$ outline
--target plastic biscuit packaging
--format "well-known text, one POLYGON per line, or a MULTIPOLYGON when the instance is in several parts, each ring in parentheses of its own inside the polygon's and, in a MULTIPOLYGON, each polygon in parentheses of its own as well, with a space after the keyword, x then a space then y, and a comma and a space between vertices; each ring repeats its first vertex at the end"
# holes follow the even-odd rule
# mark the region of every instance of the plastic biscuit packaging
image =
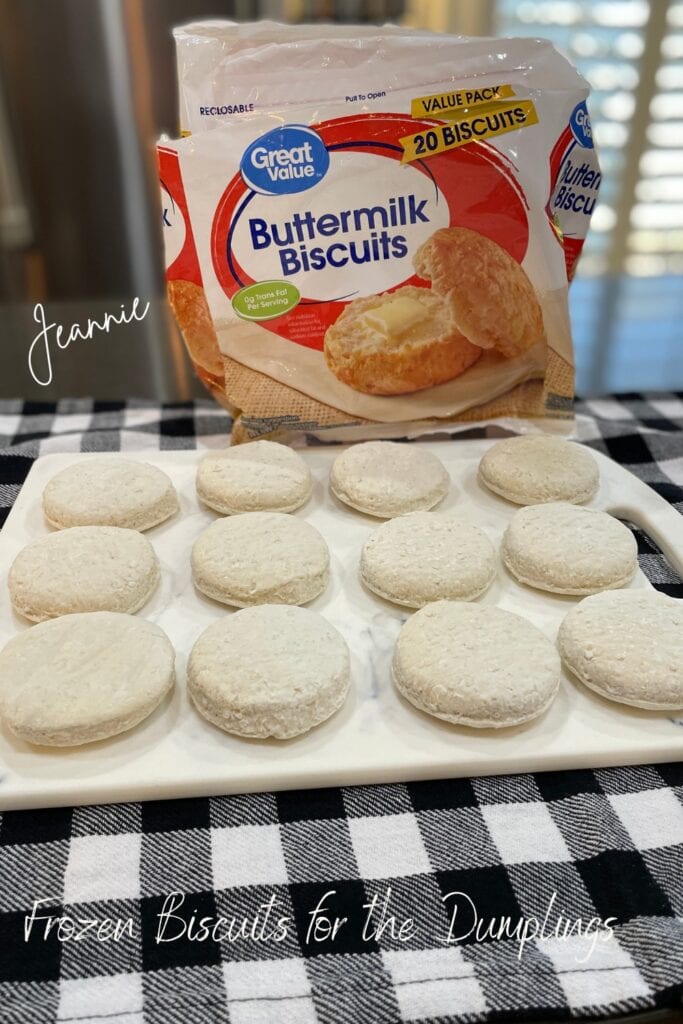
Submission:
POLYGON ((330 440, 401 436, 461 428, 464 423, 517 417, 547 425, 551 420, 571 422, 575 374, 566 294, 596 200, 601 178, 585 103, 588 87, 573 66, 543 40, 464 38, 384 28, 276 26, 268 22, 241 26, 219 23, 185 27, 177 33, 183 139, 158 143, 169 298, 197 371, 217 400, 237 416, 233 440, 313 434, 330 440))

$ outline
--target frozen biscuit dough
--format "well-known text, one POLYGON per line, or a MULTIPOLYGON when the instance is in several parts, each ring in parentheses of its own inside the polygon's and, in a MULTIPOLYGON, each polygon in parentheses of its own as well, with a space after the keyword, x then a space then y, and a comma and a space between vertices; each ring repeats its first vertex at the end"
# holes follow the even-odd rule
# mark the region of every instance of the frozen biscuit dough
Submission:
POLYGON ((416 608, 441 599, 472 601, 487 590, 496 575, 496 560, 494 546, 484 532, 476 526, 434 512, 415 512, 386 521, 372 534, 363 548, 360 573, 363 583, 376 594, 398 604, 416 608))
POLYGON ((163 472, 150 464, 111 457, 113 458, 89 458, 75 463, 56 474, 48 483, 43 492, 43 508, 46 519, 53 526, 60 529, 76 526, 109 525, 144 531, 166 520, 178 511, 178 500, 171 479, 163 472))
POLYGON ((132 616, 108 611, 67 615, 39 624, 13 638, 0 653, 0 717, 14 734, 31 743, 54 746, 78 745, 110 737, 128 730, 150 715, 171 689, 175 679, 173 647, 164 632, 154 623, 132 616))
POLYGON ((330 717, 344 703, 349 687, 350 662, 347 645, 339 633, 323 618, 312 611, 292 606, 263 605, 242 610, 215 622, 203 632, 193 647, 188 664, 188 690, 197 709, 208 720, 227 732, 247 737, 287 739, 302 734, 330 717))
POLYGON ((303 520, 281 513, 250 512, 217 520, 200 535, 194 545, 191 558, 193 578, 197 589, 210 598, 229 605, 242 607, 263 604, 304 604, 310 602, 326 588, 329 577, 329 552, 325 541, 315 528, 303 520))
POLYGON ((497 243, 484 235, 463 227, 437 229, 419 248, 414 257, 415 270, 420 277, 430 281, 434 291, 446 299, 456 326, 471 343, 486 349, 494 349, 507 358, 519 356, 545 337, 541 308, 535 290, 524 270, 510 254, 497 243))
POLYGON ((331 470, 330 485, 333 494, 344 503, 366 514, 387 519, 410 512, 430 509, 444 498, 450 486, 450 478, 445 468, 438 458, 429 452, 414 445, 383 441, 373 441, 354 445, 336 457, 331 470))
POLYGON ((526 507, 518 510, 513 517, 504 536, 501 550, 505 565, 520 582, 541 590, 570 595, 585 595, 604 590, 624 587, 632 580, 637 568, 637 544, 631 531, 617 519, 605 512, 561 502, 526 507))
POLYGON ((517 615, 494 607, 460 602, 440 601, 426 606, 412 616, 401 629, 393 658, 393 678, 398 691, 418 709, 446 721, 479 728, 501 728, 517 725, 541 715, 555 699, 560 679, 560 660, 554 645, 531 623, 517 615))
POLYGON ((527 505, 561 501, 576 503, 586 502, 596 494, 599 486, 599 471, 595 459, 587 449, 577 444, 558 438, 542 435, 528 435, 506 438, 492 445, 482 458, 479 465, 479 479, 488 489, 516 504, 527 505))
POLYGON ((564 664, 588 687, 604 697, 620 703, 653 710, 683 709, 683 602, 650 590, 627 590, 601 593, 584 599, 567 614, 559 630, 558 647, 564 664))
POLYGON ((406 286, 393 292, 359 298, 349 303, 325 334, 324 353, 328 366, 337 378, 357 391, 379 395, 395 395, 414 392, 452 380, 473 365, 482 354, 482 350, 468 341, 455 326, 449 307, 440 296, 425 288, 406 286))
POLYGON ((159 583, 160 573, 158 560, 150 542, 138 531, 115 527, 94 526, 69 528, 36 540, 26 546, 16 557, 10 569, 8 580, 11 602, 18 613, 36 622, 70 613, 100 611, 134 613, 144 605, 159 583))
POLYGON ((208 454, 200 462, 196 479, 197 494, 204 505, 225 515, 254 511, 291 512, 305 503, 312 493, 312 480, 310 472, 300 455, 284 445, 265 440, 259 440, 208 454))

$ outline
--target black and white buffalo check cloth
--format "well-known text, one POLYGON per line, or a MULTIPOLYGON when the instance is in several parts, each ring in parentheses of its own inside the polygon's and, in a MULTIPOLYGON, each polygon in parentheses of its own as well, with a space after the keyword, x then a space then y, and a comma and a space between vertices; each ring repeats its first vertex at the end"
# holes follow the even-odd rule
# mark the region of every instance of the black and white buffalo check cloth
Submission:
MULTIPOLYGON (((60 1022, 281 1024, 388 1024, 605 1018, 646 1009, 669 1009, 678 1021, 683 1001, 683 763, 242 796, 5 813, 0 823, 0 1022, 60 1022)), ((214 447, 226 438, 230 420, 212 404, 95 403, 78 400, 49 404, 0 402, 0 507, 6 515, 35 457, 46 452, 214 447)), ((579 402, 578 436, 631 470, 683 512, 683 394, 579 402)), ((658 589, 683 598, 683 584, 647 539, 639 535, 641 566, 658 589)))

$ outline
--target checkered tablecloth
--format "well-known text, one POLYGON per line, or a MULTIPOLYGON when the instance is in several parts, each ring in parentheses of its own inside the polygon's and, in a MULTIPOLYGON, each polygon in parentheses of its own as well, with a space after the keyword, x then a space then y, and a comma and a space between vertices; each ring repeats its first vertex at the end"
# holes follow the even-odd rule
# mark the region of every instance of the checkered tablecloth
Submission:
MULTIPOLYGON (((0 823, 0 1022, 81 1021, 264 1024, 372 1024, 546 1020, 612 1016, 644 1009, 683 1006, 683 764, 464 779, 408 784, 6 813, 0 823)), ((0 402, 0 513, 5 517, 36 455, 48 452, 215 446, 229 431, 229 419, 209 402, 167 405, 65 401, 58 405, 0 402)), ((662 394, 580 403, 579 437, 630 469, 683 512, 683 396, 662 394)), ((683 585, 643 535, 639 537, 641 565, 658 589, 683 598, 683 585)))

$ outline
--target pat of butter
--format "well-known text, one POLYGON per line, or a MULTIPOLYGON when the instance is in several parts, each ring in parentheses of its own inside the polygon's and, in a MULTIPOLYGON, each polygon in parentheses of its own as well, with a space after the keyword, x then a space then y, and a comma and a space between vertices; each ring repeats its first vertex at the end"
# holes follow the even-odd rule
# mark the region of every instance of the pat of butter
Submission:
POLYGON ((398 297, 393 298, 366 312, 363 317, 370 328, 387 336, 399 336, 425 317, 425 307, 419 302, 412 298, 398 297))

